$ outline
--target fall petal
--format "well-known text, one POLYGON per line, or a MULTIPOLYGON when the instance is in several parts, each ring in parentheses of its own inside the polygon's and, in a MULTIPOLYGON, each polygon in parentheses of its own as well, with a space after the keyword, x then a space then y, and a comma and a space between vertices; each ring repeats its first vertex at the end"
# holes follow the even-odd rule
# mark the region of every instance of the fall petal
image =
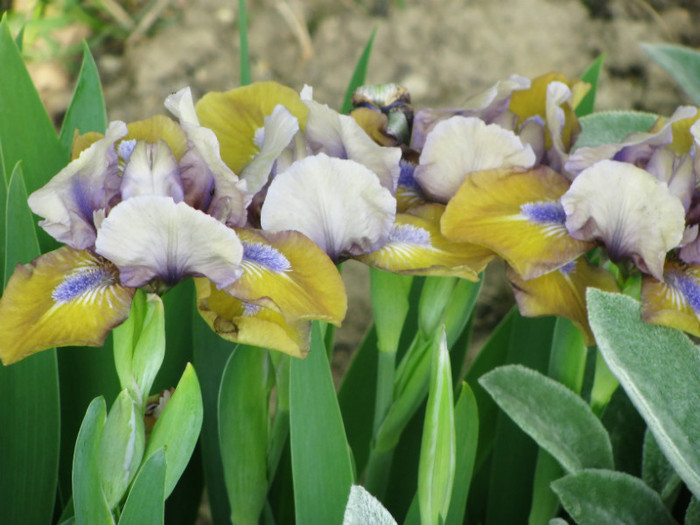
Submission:
POLYGON ((0 302, 0 358, 6 366, 39 351, 55 346, 78 345, 100 346, 109 331, 128 317, 134 290, 120 285, 118 270, 107 261, 86 251, 79 251, 67 246, 41 256, 28 264, 17 266, 8 283, 0 302))
POLYGON ((667 326, 683 330, 696 336, 700 336, 700 265, 688 265, 678 261, 668 261, 664 268, 663 281, 647 276, 643 276, 642 283, 641 299, 642 305, 642 317, 645 322, 667 326))

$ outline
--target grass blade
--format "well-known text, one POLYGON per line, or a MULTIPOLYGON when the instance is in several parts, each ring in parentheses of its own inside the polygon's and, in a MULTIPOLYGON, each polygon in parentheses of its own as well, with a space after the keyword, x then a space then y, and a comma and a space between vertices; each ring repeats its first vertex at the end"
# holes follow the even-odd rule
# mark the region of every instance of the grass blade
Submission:
POLYGON ((341 108, 341 113, 349 113, 352 108, 351 98, 356 89, 364 84, 366 76, 373 43, 376 33, 376 26, 372 32, 368 41, 356 65, 345 95, 341 108))

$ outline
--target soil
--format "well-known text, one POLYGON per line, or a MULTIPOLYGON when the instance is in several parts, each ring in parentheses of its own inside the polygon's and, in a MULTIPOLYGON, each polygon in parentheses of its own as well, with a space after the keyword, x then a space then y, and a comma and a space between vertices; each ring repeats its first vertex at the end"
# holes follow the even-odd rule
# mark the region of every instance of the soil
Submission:
MULTIPOLYGON (((695 0, 451 0, 407 1, 404 9, 397 0, 248 0, 249 45, 253 80, 276 80, 299 89, 306 83, 314 87, 314 98, 338 108, 356 62, 371 33, 377 31, 367 77, 368 83, 398 82, 409 89, 415 107, 459 105, 467 97, 514 73, 532 77, 554 70, 576 77, 601 53, 607 54, 598 92, 597 109, 641 109, 668 115, 680 104, 689 102, 671 78, 647 57, 639 42, 668 42, 700 46, 700 4, 695 0)), ((194 2, 172 0, 151 32, 125 43, 119 42, 93 49, 103 81, 109 119, 138 120, 162 111, 165 96, 189 84, 196 98, 210 90, 228 90, 238 85, 239 43, 237 3, 231 0, 201 0, 194 2)), ((370 321, 367 268, 352 261, 345 265, 344 278, 349 282, 350 310, 343 327, 337 333, 336 369, 343 370, 352 348, 370 321)), ((50 112, 59 117, 69 101, 71 84, 55 61, 32 66, 50 112)), ((479 326, 492 326, 513 301, 498 266, 490 269, 478 312, 479 326)))

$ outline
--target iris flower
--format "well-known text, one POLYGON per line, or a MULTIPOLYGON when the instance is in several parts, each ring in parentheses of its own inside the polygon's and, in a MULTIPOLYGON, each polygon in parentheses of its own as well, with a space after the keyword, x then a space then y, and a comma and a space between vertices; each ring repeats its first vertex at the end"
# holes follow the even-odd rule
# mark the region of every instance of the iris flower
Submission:
POLYGON ((39 225, 65 246, 16 269, 0 302, 0 357, 6 365, 48 347, 68 345, 101 345, 107 332, 127 318, 135 289, 140 287, 162 293, 188 275, 201 278, 198 289, 210 284, 210 294, 222 293, 241 306, 241 321, 226 332, 229 339, 237 340, 239 331, 247 343, 263 342, 267 346, 300 356, 308 349, 308 339, 298 329, 291 345, 287 339, 263 337, 256 317, 272 318, 283 330, 312 318, 339 323, 345 312, 345 295, 341 279, 327 256, 296 232, 284 232, 273 238, 242 230, 247 223, 247 205, 252 201, 245 184, 220 158, 217 136, 198 122, 188 89, 169 98, 166 105, 180 118, 180 125, 163 116, 127 125, 119 121, 111 123, 103 137, 91 134, 78 140, 77 157, 42 188, 30 195, 29 204, 33 212, 44 218, 39 225), (319 279, 310 278, 314 271, 319 279))

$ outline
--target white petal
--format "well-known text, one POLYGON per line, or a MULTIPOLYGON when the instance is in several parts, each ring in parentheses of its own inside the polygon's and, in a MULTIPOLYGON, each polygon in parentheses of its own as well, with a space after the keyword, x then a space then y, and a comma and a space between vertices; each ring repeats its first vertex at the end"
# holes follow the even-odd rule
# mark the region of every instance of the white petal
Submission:
POLYGON ((597 163, 581 172, 560 200, 567 216, 566 226, 573 237, 582 240, 598 240, 604 243, 610 256, 615 260, 626 256, 631 257, 640 269, 663 281, 663 268, 666 252, 678 246, 682 239, 685 223, 685 210, 680 200, 671 193, 665 183, 659 181, 651 174, 630 164, 606 160, 597 163))
POLYGON ((324 153, 332 157, 353 160, 362 164, 374 172, 378 177, 383 186, 395 193, 400 171, 399 162, 401 158, 401 150, 397 148, 380 146, 372 140, 352 117, 341 115, 327 106, 310 100, 305 100, 309 113, 304 134, 313 153, 324 153))
POLYGON ((350 160, 331 158, 322 153, 294 163, 288 170, 277 175, 270 185, 261 213, 261 223, 264 230, 296 230, 310 238, 332 258, 337 259, 344 255, 359 255, 376 250, 386 242, 394 221, 396 202, 390 192, 380 185, 375 174, 360 164, 350 160))
POLYGON ((93 212, 106 208, 112 204, 111 200, 118 196, 120 180, 114 143, 127 134, 127 125, 119 120, 109 124, 104 138, 95 142, 81 153, 79 157, 71 162, 44 186, 30 195, 28 201, 31 211, 45 219, 38 224, 57 240, 78 249, 92 248, 95 237, 95 230, 92 220, 93 212))
POLYGON ((569 101, 572 95, 571 91, 567 85, 561 82, 555 81, 547 84, 546 97, 546 116, 547 124, 552 140, 552 146, 550 153, 549 165, 556 171, 562 171, 564 164, 568 157, 563 144, 562 136, 562 132, 566 122, 566 117, 561 105, 569 101))
POLYGON ((489 169, 519 167, 529 168, 534 165, 535 155, 531 147, 525 144, 512 132, 493 124, 488 125, 478 118, 456 116, 437 124, 427 138, 414 175, 426 194, 440 202, 447 202, 455 193, 469 173, 489 169))
POLYGON ((263 138, 259 153, 255 157, 241 172, 241 178, 246 181, 248 191, 255 194, 265 185, 275 162, 285 148, 287 148, 299 129, 298 121, 287 108, 281 105, 277 105, 271 114, 264 118, 263 138))
POLYGON ((191 90, 188 86, 175 93, 167 97, 165 101, 165 107, 183 123, 186 123, 199 126, 199 121, 194 106, 191 90))
POLYGON ((243 252, 242 245, 234 231, 206 214, 193 208, 182 202, 176 204, 171 198, 159 196, 142 196, 129 199, 116 206, 102 223, 95 244, 97 253, 112 261, 119 268, 122 282, 126 286, 139 287, 158 277, 168 284, 174 284, 186 275, 208 276, 219 288, 227 287, 241 276, 240 262, 243 252))
POLYGON ((163 140, 159 140, 157 144, 150 144, 139 140, 134 148, 124 169, 122 177, 121 191, 123 200, 140 195, 151 195, 170 196, 177 202, 183 200, 183 190, 177 162, 169 146, 163 140))

